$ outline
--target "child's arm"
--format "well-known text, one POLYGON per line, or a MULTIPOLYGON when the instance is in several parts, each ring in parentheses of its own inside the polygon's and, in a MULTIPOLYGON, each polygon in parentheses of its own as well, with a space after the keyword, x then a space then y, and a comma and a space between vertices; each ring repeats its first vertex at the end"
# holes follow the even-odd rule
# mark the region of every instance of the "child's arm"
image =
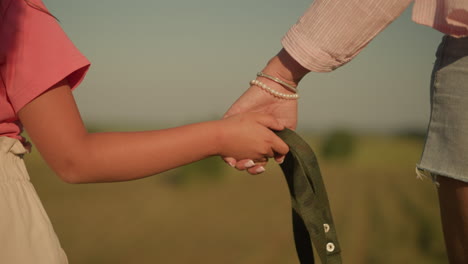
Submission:
POLYGON ((214 155, 229 156, 240 159, 261 159, 265 157, 272 157, 276 154, 285 154, 289 151, 287 145, 278 138, 269 128, 280 131, 284 127, 270 116, 262 114, 251 114, 235 116, 229 119, 199 123, 175 128, 143 132, 103 133, 88 133, 84 126, 67 82, 62 81, 24 107, 19 112, 19 117, 32 140, 45 160, 64 181, 72 183, 123 181, 149 176, 192 162, 214 155))

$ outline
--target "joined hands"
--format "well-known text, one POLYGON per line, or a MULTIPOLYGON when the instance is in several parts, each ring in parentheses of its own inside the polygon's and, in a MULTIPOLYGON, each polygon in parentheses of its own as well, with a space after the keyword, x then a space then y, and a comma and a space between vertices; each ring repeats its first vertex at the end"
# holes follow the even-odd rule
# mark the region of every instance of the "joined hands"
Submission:
MULTIPOLYGON (((256 86, 250 86, 228 110, 224 116, 225 119, 241 113, 254 112, 271 115, 278 123, 287 128, 295 130, 297 125, 297 114, 298 104, 297 100, 289 100, 278 98, 267 92, 261 88, 256 86)), ((283 49, 274 57, 269 61, 263 72, 274 76, 295 87, 297 86, 299 82, 309 71, 298 63, 283 49)), ((223 157, 225 162, 239 170, 246 170, 251 174, 258 174, 264 171, 264 167, 267 163, 269 157, 264 157, 260 159, 251 159, 237 160, 232 157, 223 157)), ((275 90, 282 93, 290 94, 291 92, 280 84, 263 77, 256 78, 275 90)), ((274 156, 276 163, 282 163, 286 154, 280 154, 276 153, 274 156)))

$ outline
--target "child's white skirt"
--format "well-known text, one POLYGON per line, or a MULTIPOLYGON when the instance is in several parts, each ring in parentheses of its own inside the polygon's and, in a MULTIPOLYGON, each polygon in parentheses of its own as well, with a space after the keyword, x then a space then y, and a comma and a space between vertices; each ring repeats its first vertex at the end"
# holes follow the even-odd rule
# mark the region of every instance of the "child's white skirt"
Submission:
POLYGON ((22 156, 27 152, 19 140, 6 137, 0 137, 0 263, 11 264, 64 264, 68 263, 67 258, 54 231, 50 221, 39 199, 35 190, 30 181, 22 156))

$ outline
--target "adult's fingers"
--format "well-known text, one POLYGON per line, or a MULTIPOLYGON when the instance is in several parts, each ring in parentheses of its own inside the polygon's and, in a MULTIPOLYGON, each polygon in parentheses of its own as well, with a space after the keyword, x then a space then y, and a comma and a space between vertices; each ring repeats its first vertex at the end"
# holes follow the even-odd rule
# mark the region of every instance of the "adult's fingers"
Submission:
POLYGON ((248 172, 248 173, 252 175, 256 175, 264 172, 265 170, 265 165, 266 165, 268 161, 254 162, 251 160, 242 160, 244 161, 239 161, 236 166, 237 169, 240 170, 244 170, 248 172))
POLYGON ((245 170, 249 168, 251 168, 255 166, 255 162, 253 160, 249 159, 244 159, 246 160, 241 160, 237 162, 235 168, 239 170, 245 170))
POLYGON ((231 157, 223 157, 223 159, 229 166, 234 167, 235 167, 237 162, 236 159, 235 159, 231 157))
POLYGON ((264 166, 258 165, 255 166, 251 168, 247 169, 247 172, 252 175, 257 175, 263 173, 265 170, 264 166))

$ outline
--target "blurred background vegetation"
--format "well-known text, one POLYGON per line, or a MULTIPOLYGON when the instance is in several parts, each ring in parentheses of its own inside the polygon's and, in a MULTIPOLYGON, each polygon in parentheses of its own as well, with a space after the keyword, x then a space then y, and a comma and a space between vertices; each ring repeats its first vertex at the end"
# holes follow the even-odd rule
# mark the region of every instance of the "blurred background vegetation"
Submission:
MULTIPOLYGON (((253 176, 235 170, 225 165, 220 158, 215 157, 142 180, 120 183, 71 185, 61 182, 45 164, 36 150, 25 158, 32 180, 44 204, 71 264, 105 264, 154 263, 185 264, 189 263, 270 264, 298 263, 294 247, 291 227, 289 194, 279 167, 271 162, 263 175, 253 176)), ((417 181, 414 170, 424 142, 418 131, 406 131, 392 135, 353 133, 342 128, 319 134, 303 131, 299 131, 316 152, 327 188, 338 233, 343 252, 344 263, 357 264, 387 264, 401 263, 426 264, 447 263, 439 219, 436 189, 430 180, 417 181)), ((91 128, 94 131, 123 129, 107 128, 91 128)), ((126 129, 136 130, 138 126, 126 129)))

